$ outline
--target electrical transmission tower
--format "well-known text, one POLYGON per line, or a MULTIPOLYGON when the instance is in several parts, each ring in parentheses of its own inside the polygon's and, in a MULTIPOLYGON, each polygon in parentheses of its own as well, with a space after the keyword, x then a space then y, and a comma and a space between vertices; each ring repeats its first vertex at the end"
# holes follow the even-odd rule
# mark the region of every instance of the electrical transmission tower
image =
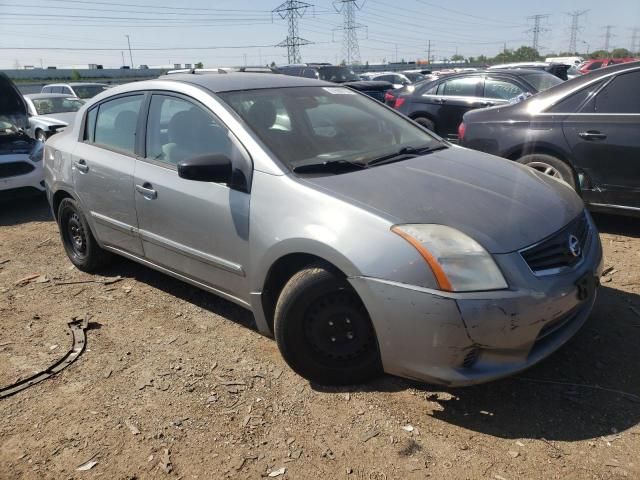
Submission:
POLYGON ((279 43, 277 46, 287 48, 288 63, 292 64, 301 63, 301 59, 300 46, 310 44, 311 42, 298 36, 298 21, 304 14, 307 8, 313 6, 308 3, 296 0, 287 0, 271 12, 277 14, 283 19, 288 19, 288 34, 285 40, 279 43))
POLYGON ((534 21, 534 25, 532 29, 528 30, 528 31, 533 33, 533 37, 532 48, 538 52, 540 47, 539 41, 541 33, 548 31, 548 29, 542 27, 541 23, 543 19, 547 18, 551 15, 547 14, 538 14, 526 18, 534 21))
POLYGON ((615 27, 612 25, 607 25, 604 27, 605 29, 604 39, 605 38, 604 50, 608 52, 611 45, 611 39, 614 35, 611 30, 615 27))
POLYGON ((581 30, 579 26, 579 20, 581 16, 586 14, 589 10, 576 10, 567 14, 571 17, 571 23, 570 36, 569 47, 568 52, 575 53, 577 50, 577 36, 579 31, 581 30))
POLYGON ((342 30, 343 34, 343 53, 344 59, 348 65, 360 62, 360 52, 357 34, 357 30, 366 26, 356 23, 356 11, 361 9, 364 5, 364 1, 360 2, 357 0, 334 0, 333 4, 336 11, 343 14, 343 26, 337 30, 342 30))
POLYGON ((633 30, 632 28, 631 50, 632 55, 637 55, 640 50, 640 28, 634 28, 633 30))

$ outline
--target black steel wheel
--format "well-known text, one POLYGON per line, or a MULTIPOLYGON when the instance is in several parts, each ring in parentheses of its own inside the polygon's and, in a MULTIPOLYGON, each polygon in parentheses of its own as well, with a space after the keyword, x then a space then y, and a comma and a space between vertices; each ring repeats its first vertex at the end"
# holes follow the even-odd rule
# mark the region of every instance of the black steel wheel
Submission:
POLYGON ((61 202, 58 208, 58 213, 57 218, 60 232, 63 244, 68 257, 75 266, 82 271, 91 272, 103 267, 111 260, 111 254, 100 248, 91 231, 83 214, 79 208, 77 202, 70 198, 65 198, 61 202))
POLYGON ((285 360, 293 370, 313 382, 320 384, 345 384, 362 383, 378 376, 382 371, 376 335, 367 312, 361 300, 345 279, 324 266, 312 266, 295 274, 285 286, 277 303, 275 314, 275 335, 278 346, 285 360))

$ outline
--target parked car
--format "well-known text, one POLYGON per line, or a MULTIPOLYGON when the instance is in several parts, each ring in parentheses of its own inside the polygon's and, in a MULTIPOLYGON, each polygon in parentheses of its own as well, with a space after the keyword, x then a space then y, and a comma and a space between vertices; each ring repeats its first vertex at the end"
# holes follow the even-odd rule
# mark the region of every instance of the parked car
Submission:
POLYGON ((62 94, 29 94, 24 96, 29 116, 29 126, 28 133, 31 137, 44 142, 47 138, 58 130, 67 126, 72 122, 75 117, 76 113, 85 102, 77 97, 72 97, 62 94))
POLYGON ((563 183, 518 164, 448 144, 397 112, 351 89, 318 80, 277 75, 234 73, 176 75, 118 86, 85 104, 76 123, 44 144, 47 193, 68 257, 81 270, 91 272, 108 262, 113 252, 210 291, 253 311, 258 331, 274 336, 285 360, 295 371, 316 383, 360 383, 382 372, 449 385, 462 385, 491 380, 526 369, 559 348, 583 325, 592 308, 603 261, 599 235, 579 196, 563 183))
POLYGON ((101 83, 72 82, 70 83, 64 83, 50 84, 43 86, 41 93, 55 93, 73 96, 83 99, 89 99, 111 87, 109 85, 101 83))
POLYGON ((4 74, 0 72, 0 199, 14 198, 23 193, 31 194, 44 192, 42 161, 42 143, 30 138, 26 132, 29 126, 28 119, 27 106, 21 94, 11 80, 4 74))
POLYGON ((431 73, 429 70, 426 74, 421 72, 413 71, 403 71, 402 74, 408 78, 411 83, 417 83, 426 80, 431 73))
POLYGON ((566 82, 518 104, 472 112, 465 115, 461 129, 461 142, 464 146, 514 160, 562 180, 582 192, 584 200, 593 209, 640 215, 640 61, 601 69, 566 82))
POLYGON ((289 65, 276 68, 275 72, 286 75, 317 79, 339 84, 361 92, 380 101, 384 101, 384 93, 393 88, 391 82, 368 80, 370 81, 361 80, 350 68, 343 66, 336 66, 329 64, 302 64, 298 65, 289 65))
POLYGON ((383 81, 388 82, 392 84, 392 88, 397 89, 402 87, 413 83, 407 76, 401 73, 393 72, 372 72, 360 74, 362 78, 366 80, 370 80, 383 81))
POLYGON ((414 120, 418 123, 444 137, 453 139, 457 138, 458 128, 465 113, 473 109, 505 104, 520 96, 531 95, 563 82, 556 77, 540 70, 515 69, 517 70, 500 70, 481 72, 468 72, 443 76, 436 81, 419 83, 416 87, 410 86, 385 94, 386 103, 414 120))
POLYGON ((579 72, 582 74, 588 73, 595 70, 606 67, 623 63, 628 63, 637 61, 637 59, 632 57, 627 57, 623 58, 618 58, 596 59, 590 59, 583 63, 579 67, 579 72))
POLYGON ((512 63, 490 66, 488 70, 507 69, 511 70, 515 69, 542 70, 554 75, 562 80, 568 80, 568 72, 570 65, 563 63, 539 62, 518 62, 512 63))

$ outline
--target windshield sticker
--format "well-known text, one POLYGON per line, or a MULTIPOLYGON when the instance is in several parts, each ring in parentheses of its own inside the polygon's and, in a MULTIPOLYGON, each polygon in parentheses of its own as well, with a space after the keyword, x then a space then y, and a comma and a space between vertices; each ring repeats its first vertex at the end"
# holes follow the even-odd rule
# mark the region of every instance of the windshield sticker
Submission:
POLYGON ((355 95, 355 92, 349 89, 350 88, 338 87, 324 87, 323 89, 329 93, 334 94, 342 94, 355 95))

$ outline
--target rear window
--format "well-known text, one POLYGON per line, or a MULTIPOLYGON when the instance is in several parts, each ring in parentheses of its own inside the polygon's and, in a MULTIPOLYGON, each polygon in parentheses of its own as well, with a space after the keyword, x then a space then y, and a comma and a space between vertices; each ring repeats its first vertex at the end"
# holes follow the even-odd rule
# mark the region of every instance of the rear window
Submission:
POLYGON ((534 87, 538 92, 542 92, 556 85, 563 83, 563 80, 551 74, 544 72, 538 73, 531 73, 525 74, 521 77, 534 87))

